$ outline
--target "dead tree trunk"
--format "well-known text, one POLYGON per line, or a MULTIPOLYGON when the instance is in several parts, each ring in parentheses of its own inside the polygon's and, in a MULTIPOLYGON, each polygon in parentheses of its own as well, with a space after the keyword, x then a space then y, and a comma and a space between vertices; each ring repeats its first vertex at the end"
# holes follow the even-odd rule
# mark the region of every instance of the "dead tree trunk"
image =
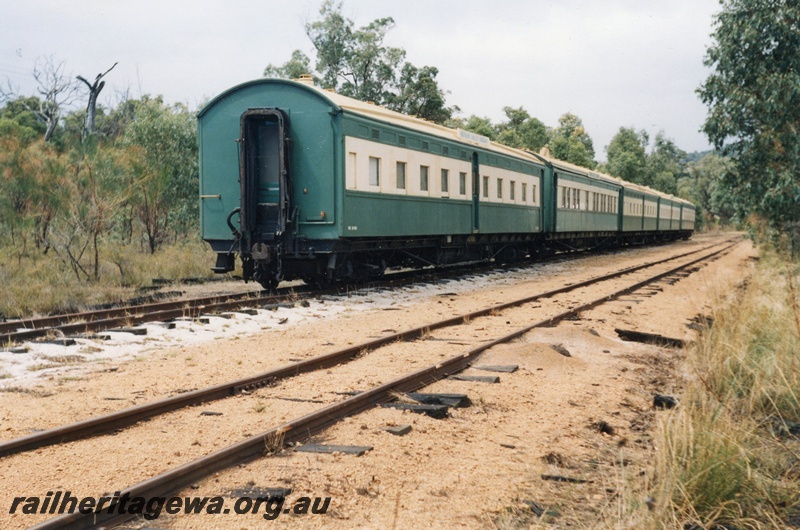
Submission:
POLYGON ((101 81, 103 77, 111 71, 118 63, 116 63, 105 72, 97 75, 93 83, 89 83, 86 79, 81 76, 77 76, 77 79, 86 84, 89 90, 89 98, 87 108, 87 112, 83 134, 84 139, 85 138, 94 134, 96 114, 96 104, 99 94, 105 85, 105 81, 101 81))

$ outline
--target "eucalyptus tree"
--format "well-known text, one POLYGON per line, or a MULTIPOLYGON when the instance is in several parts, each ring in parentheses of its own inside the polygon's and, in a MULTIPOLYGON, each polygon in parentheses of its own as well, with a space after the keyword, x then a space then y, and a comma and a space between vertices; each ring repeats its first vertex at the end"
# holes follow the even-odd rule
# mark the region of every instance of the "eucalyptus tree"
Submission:
POLYGON ((395 27, 395 21, 390 17, 379 18, 357 29, 355 23, 343 15, 341 2, 324 0, 319 12, 320 19, 305 23, 305 31, 316 51, 315 72, 310 67, 312 60, 299 50, 295 51, 289 61, 280 66, 268 65, 264 72, 265 76, 295 78, 302 74, 310 74, 323 87, 363 101, 370 101, 396 111, 415 115, 441 124, 451 117, 456 108, 446 106, 445 93, 437 84, 438 69, 430 66, 418 67, 407 61, 405 49, 385 45, 386 34, 395 27))
POLYGON ((7 101, 15 99, 45 124, 44 138, 45 142, 50 142, 61 118, 64 109, 73 103, 77 95, 77 87, 71 75, 65 72, 66 65, 64 61, 58 62, 51 56, 37 59, 34 66, 33 75, 36 85, 37 97, 21 97, 11 85, 6 88, 0 88, 0 99, 7 101))
POLYGON ((678 180, 678 192, 679 196, 692 202, 699 208, 698 213, 705 214, 711 222, 728 223, 734 215, 730 199, 727 195, 727 189, 721 185, 721 180, 724 174, 730 171, 731 164, 730 160, 715 153, 708 153, 703 158, 689 164, 687 168, 687 174, 678 180))
POLYGON ((198 219, 197 190, 199 185, 196 125, 194 114, 181 104, 166 105, 161 98, 145 97, 134 103, 134 117, 125 130, 122 145, 131 150, 130 165, 132 199, 137 216, 145 233, 148 250, 153 253, 167 240, 169 235, 184 233, 188 227, 194 225, 198 219))
POLYGON ((312 70, 310 63, 311 59, 300 50, 295 50, 287 62, 280 66, 268 65, 263 72, 263 77, 269 77, 289 79, 296 79, 307 74, 311 74, 312 70))
POLYGON ((609 174, 619 177, 626 181, 638 184, 646 184, 647 178, 647 155, 646 151, 649 141, 649 135, 643 130, 637 132, 634 128, 621 127, 606 148, 607 156, 607 162, 604 168, 609 174))
POLYGON ((675 195, 678 191, 677 186, 678 180, 687 176, 687 154, 676 146, 673 140, 667 137, 661 130, 656 136, 651 151, 646 160, 646 175, 645 184, 663 192, 675 195))
POLYGON ((795 0, 723 0, 721 10, 715 18, 712 46, 708 47, 705 64, 713 70, 697 92, 710 111, 702 128, 713 145, 731 158, 733 166, 721 180, 739 217, 754 213, 765 219, 777 233, 792 232, 796 239, 800 234, 800 116, 800 4, 795 0))
POLYGON ((454 117, 447 121, 446 126, 453 128, 460 128, 486 137, 492 140, 497 140, 497 126, 493 124, 490 118, 486 117, 481 117, 476 115, 472 115, 466 120, 460 117, 454 117))
POLYGON ((438 68, 427 66, 419 68, 406 61, 403 67, 396 85, 396 90, 387 97, 386 104, 388 108, 405 114, 412 115, 441 124, 447 122, 458 109, 458 107, 447 107, 444 92, 440 89, 436 80, 438 68))
POLYGON ((0 120, 5 120, 25 129, 35 136, 42 137, 47 129, 47 124, 43 118, 31 109, 35 109, 41 107, 41 102, 39 98, 35 96, 16 96, 8 99, 3 107, 0 107, 0 120))
POLYGON ((566 113, 559 118, 559 126, 551 131, 549 146, 555 158, 590 169, 594 169, 598 165, 594 159, 595 154, 592 140, 586 131, 580 118, 572 113, 566 113))
POLYGON ((96 76, 95 80, 91 83, 82 76, 77 76, 76 79, 84 83, 87 87, 89 91, 85 123, 83 133, 83 137, 90 136, 94 133, 95 126, 97 99, 105 85, 105 81, 101 80, 119 63, 115 63, 106 71, 96 76))
POLYGON ((533 117, 522 107, 517 108, 506 106, 503 111, 508 121, 499 124, 496 128, 498 142, 508 146, 537 152, 548 143, 549 138, 546 126, 539 120, 533 117))

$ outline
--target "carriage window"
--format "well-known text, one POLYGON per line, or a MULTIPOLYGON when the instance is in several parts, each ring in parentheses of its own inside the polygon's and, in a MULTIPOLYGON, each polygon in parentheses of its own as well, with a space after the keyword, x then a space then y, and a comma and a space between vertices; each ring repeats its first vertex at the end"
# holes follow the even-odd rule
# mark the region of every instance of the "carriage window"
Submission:
POLYGON ((515 200, 515 194, 516 182, 514 181, 510 181, 510 200, 515 200))
POLYGON ((420 166, 420 191, 428 191, 429 185, 428 181, 429 181, 429 166, 420 166))
POLYGON ((489 194, 489 177, 487 176, 483 176, 483 194, 484 198, 488 198, 489 194))
POLYGON ((441 189, 442 193, 449 193, 449 170, 445 169, 441 169, 441 189))
POLYGON ((397 189, 406 189, 406 162, 396 162, 396 185, 397 189))
POLYGON ((522 183, 521 186, 521 198, 523 202, 527 202, 527 183, 522 183))
POLYGON ((380 186, 380 159, 373 157, 369 157, 369 184, 372 186, 380 186))
POLYGON ((503 194, 502 193, 502 189, 503 179, 499 178, 497 180, 497 198, 502 199, 503 194))
POLYGON ((459 175, 459 194, 462 195, 466 195, 466 173, 464 172, 460 172, 459 175))

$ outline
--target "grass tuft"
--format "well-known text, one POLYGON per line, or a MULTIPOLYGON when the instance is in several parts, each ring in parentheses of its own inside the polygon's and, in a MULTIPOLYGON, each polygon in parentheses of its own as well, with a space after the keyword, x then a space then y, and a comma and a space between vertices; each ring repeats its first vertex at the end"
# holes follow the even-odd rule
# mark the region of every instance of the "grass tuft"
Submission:
POLYGON ((175 280, 190 277, 208 277, 212 275, 210 268, 214 261, 214 255, 206 244, 198 240, 165 247, 153 254, 143 251, 135 245, 111 246, 102 249, 98 280, 79 280, 71 269, 51 253, 46 254, 31 252, 21 257, 8 254, 0 255, 0 295, 0 315, 10 318, 15 318, 57 312, 78 311, 94 305, 123 300, 138 296, 137 288, 151 285, 153 277, 175 280))
POLYGON ((797 398, 800 387, 800 338, 798 334, 797 294, 791 286, 796 282, 798 270, 774 254, 766 253, 736 304, 726 304, 714 314, 714 324, 687 355, 689 380, 682 399, 683 406, 660 416, 656 445, 658 449, 655 492, 656 505, 651 523, 652 528, 712 527, 761 528, 788 528, 800 509, 800 488, 797 481, 788 478, 796 473, 800 455, 800 403, 797 398))

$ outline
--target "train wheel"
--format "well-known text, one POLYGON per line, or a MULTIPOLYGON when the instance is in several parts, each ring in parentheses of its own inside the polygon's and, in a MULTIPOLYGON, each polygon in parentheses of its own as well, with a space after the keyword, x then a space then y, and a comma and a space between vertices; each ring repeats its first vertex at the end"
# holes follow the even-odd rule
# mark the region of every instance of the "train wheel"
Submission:
POLYGON ((255 272, 253 275, 253 279, 262 285, 263 288, 273 294, 277 292, 277 287, 280 281, 275 272, 257 263, 255 267, 255 272))
POLYGON ((311 277, 303 277, 304 284, 305 283, 314 289, 323 290, 329 289, 333 287, 336 282, 332 279, 328 278, 326 274, 318 274, 311 277))

